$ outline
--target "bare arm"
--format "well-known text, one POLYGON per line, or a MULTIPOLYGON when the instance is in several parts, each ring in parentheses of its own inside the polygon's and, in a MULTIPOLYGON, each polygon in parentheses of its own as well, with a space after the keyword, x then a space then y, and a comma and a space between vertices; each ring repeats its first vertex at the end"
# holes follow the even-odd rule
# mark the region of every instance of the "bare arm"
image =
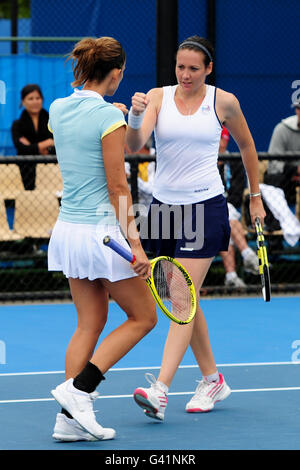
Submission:
POLYGON ((45 154, 49 154, 48 148, 52 146, 54 146, 54 140, 51 138, 45 140, 40 142, 37 144, 39 149, 40 154, 44 155, 45 154))
POLYGON ((138 116, 145 112, 142 124, 139 129, 134 129, 128 125, 126 136, 126 141, 127 145, 132 152, 137 152, 145 145, 152 133, 156 124, 157 118, 160 108, 162 97, 162 88, 151 89, 147 94, 137 92, 132 98, 132 113, 136 116, 138 116))
POLYGON ((115 210, 115 214, 136 258, 136 262, 133 268, 137 274, 147 278, 150 274, 150 263, 142 247, 133 215, 130 214, 130 209, 132 206, 132 200, 130 191, 128 186, 125 172, 124 157, 125 133, 125 126, 122 126, 104 137, 102 140, 102 148, 109 198, 111 203, 115 210))
MULTIPOLYGON (((250 189, 250 193, 259 193, 259 170, 258 159, 255 145, 239 103, 235 96, 225 92, 221 91, 218 95, 219 99, 219 108, 220 116, 225 121, 224 123, 238 145, 246 172, 248 177, 250 189)), ((262 202, 261 197, 250 197, 250 211, 252 222, 253 224, 255 217, 259 216, 263 224, 265 213, 262 202)))

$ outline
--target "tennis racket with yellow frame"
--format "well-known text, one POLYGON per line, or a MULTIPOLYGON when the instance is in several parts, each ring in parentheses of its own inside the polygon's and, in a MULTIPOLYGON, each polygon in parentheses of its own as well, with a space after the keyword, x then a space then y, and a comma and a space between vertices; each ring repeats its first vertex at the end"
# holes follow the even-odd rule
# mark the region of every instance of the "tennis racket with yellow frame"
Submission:
POLYGON ((259 217, 256 217, 255 221, 255 225, 257 238, 256 243, 257 241, 257 252, 259 260, 259 273, 261 278, 262 288, 263 297, 266 302, 269 302, 271 298, 271 287, 269 269, 269 265, 266 246, 263 231, 259 217))
MULTIPOLYGON (((181 325, 190 323, 193 319, 196 313, 197 301, 195 289, 193 282, 185 268, 176 260, 167 256, 160 256, 150 261, 151 265, 151 272, 150 277, 146 279, 147 284, 157 304, 163 313, 171 320, 181 325)), ((103 238, 103 244, 112 249, 129 262, 134 264, 135 260, 134 255, 109 236, 103 238)))

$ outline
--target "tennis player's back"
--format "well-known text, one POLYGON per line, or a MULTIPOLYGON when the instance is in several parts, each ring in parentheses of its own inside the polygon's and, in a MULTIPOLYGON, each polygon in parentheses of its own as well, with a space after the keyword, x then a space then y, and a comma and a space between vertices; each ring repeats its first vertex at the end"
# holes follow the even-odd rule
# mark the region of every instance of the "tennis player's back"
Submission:
POLYGON ((100 97, 78 97, 74 94, 69 97, 56 100, 51 104, 49 126, 53 132, 58 161, 63 179, 64 187, 60 215, 60 219, 70 222, 87 223, 98 223, 99 219, 99 205, 107 209, 110 204, 108 196, 105 172, 101 146, 101 138, 114 123, 123 119, 123 113, 112 105, 106 102, 100 97))

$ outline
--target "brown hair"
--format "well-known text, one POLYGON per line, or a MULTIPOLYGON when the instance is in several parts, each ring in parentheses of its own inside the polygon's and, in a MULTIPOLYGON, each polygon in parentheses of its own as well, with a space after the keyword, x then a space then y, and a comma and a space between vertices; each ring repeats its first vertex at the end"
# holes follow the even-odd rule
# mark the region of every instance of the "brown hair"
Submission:
POLYGON ((201 51, 205 54, 204 62, 205 65, 207 68, 211 61, 213 61, 214 49, 211 43, 205 38, 196 35, 187 38, 180 44, 178 50, 181 49, 187 49, 197 51, 201 51))
POLYGON ((72 84, 74 87, 82 85, 89 80, 96 80, 100 82, 104 79, 112 69, 116 68, 121 69, 125 62, 126 58, 125 52, 119 41, 111 37, 101 37, 96 39, 92 38, 85 38, 78 42, 74 47, 68 58, 73 60, 73 71, 75 80, 72 84))
POLYGON ((25 86, 24 86, 21 91, 21 100, 23 100, 26 96, 34 91, 37 91, 42 99, 43 99, 43 95, 40 86, 36 84, 29 84, 25 86))

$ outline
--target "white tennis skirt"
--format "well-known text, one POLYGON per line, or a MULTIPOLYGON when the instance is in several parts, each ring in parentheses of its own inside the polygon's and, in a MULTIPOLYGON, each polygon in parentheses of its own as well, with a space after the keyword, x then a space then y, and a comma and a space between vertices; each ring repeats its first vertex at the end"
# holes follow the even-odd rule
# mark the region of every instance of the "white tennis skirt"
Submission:
POLYGON ((103 244, 103 238, 107 235, 109 235, 130 251, 130 248, 118 226, 107 226, 70 223, 65 221, 57 220, 51 235, 48 250, 48 271, 62 271, 66 277, 94 280, 100 278, 105 278, 112 282, 118 281, 136 276, 129 262, 124 259, 118 254, 103 244))

